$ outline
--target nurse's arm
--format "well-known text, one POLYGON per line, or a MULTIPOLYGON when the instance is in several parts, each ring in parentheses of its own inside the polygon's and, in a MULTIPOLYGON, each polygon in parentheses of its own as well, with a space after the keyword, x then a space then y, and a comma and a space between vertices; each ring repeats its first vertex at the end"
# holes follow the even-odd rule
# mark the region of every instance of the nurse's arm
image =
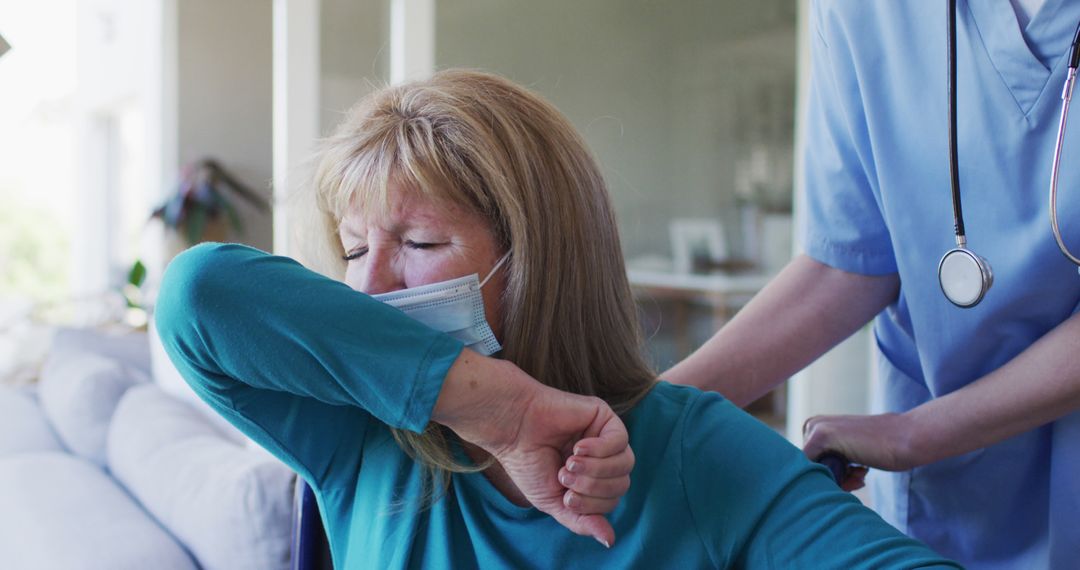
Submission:
POLYGON ((963 388, 918 406, 905 413, 870 416, 823 416, 809 421, 805 452, 812 458, 825 450, 839 451, 854 461, 889 470, 905 470, 986 447, 1055 420, 1080 408, 1080 315, 1073 315, 1003 366, 963 388))
POLYGON ((868 322, 897 297, 899 289, 898 275, 870 276, 846 272, 821 263, 805 255, 799 255, 792 261, 724 327, 694 353, 660 376, 666 380, 719 392, 739 406, 744 406, 757 399, 845 339, 868 322))

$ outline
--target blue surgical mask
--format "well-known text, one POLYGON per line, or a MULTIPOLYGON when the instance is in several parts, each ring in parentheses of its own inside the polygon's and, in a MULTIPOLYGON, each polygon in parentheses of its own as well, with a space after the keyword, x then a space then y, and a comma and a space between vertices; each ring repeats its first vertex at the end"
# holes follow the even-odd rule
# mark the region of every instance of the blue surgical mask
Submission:
POLYGON ((401 310, 414 319, 432 328, 448 334, 462 342, 472 350, 486 356, 496 353, 502 348, 486 319, 481 289, 510 256, 508 251, 495 265, 483 280, 476 274, 441 282, 380 294, 372 295, 373 298, 401 310))

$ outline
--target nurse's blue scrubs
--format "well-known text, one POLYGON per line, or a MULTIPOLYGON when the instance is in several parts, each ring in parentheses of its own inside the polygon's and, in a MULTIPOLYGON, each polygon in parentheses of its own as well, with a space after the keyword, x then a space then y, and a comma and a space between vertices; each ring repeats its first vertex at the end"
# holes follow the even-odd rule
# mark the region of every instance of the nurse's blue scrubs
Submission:
MULTIPOLYGON (((901 296, 875 322, 885 411, 903 411, 958 389, 1005 364, 1075 312, 1080 298, 1080 274, 1058 251, 1048 221, 1047 190, 1070 41, 1080 16, 1080 1, 1048 0, 1023 30, 1006 0, 958 0, 957 36, 959 169, 969 247, 990 261, 996 282, 981 304, 968 310, 952 306, 941 293, 935 269, 943 253, 954 246, 947 149, 946 46, 947 13, 945 0, 840 0, 815 2, 811 14, 812 71, 806 136, 807 254, 827 265, 862 274, 900 273, 901 296)), ((977 568, 1075 568, 1080 558, 1080 412, 983 450, 902 473, 877 473, 875 503, 886 520, 947 556, 977 568)), ((1058 211, 1066 242, 1080 249, 1080 120, 1074 116, 1065 139, 1058 211)), ((1035 389, 1046 379, 1033 376, 1019 380, 1035 389)))

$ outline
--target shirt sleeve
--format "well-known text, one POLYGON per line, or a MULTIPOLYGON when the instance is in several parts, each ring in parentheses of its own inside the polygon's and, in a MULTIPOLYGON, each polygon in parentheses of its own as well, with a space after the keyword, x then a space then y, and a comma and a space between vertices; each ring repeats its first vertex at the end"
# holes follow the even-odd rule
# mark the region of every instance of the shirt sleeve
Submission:
POLYGON ((811 73, 807 99, 805 139, 803 143, 806 199, 804 234, 805 252, 822 263, 850 272, 875 275, 897 272, 897 267, 888 228, 883 217, 873 153, 856 68, 843 32, 844 24, 828 19, 821 2, 814 2, 811 14, 811 73))
POLYGON ((460 342, 420 324, 399 311, 307 269, 292 260, 235 244, 207 244, 194 247, 175 258, 165 273, 154 315, 166 351, 193 390, 220 414, 319 488, 334 476, 355 473, 361 462, 363 437, 373 418, 393 427, 421 431, 426 426, 448 370, 463 348, 460 342))
POLYGON ((803 453, 778 434, 715 393, 702 393, 689 406, 682 425, 681 470, 691 516, 716 567, 763 568, 845 568, 849 569, 936 568, 959 568, 914 539, 908 538, 835 484, 825 468, 807 461, 803 453))

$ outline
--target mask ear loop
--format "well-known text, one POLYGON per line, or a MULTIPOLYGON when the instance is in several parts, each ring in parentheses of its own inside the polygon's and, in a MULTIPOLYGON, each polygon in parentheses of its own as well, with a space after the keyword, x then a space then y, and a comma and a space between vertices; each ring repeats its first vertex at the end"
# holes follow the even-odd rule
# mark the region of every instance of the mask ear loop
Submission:
POLYGON ((507 261, 510 256, 511 251, 507 251, 496 263, 486 276, 480 283, 479 287, 482 288, 494 275, 499 268, 507 261))

